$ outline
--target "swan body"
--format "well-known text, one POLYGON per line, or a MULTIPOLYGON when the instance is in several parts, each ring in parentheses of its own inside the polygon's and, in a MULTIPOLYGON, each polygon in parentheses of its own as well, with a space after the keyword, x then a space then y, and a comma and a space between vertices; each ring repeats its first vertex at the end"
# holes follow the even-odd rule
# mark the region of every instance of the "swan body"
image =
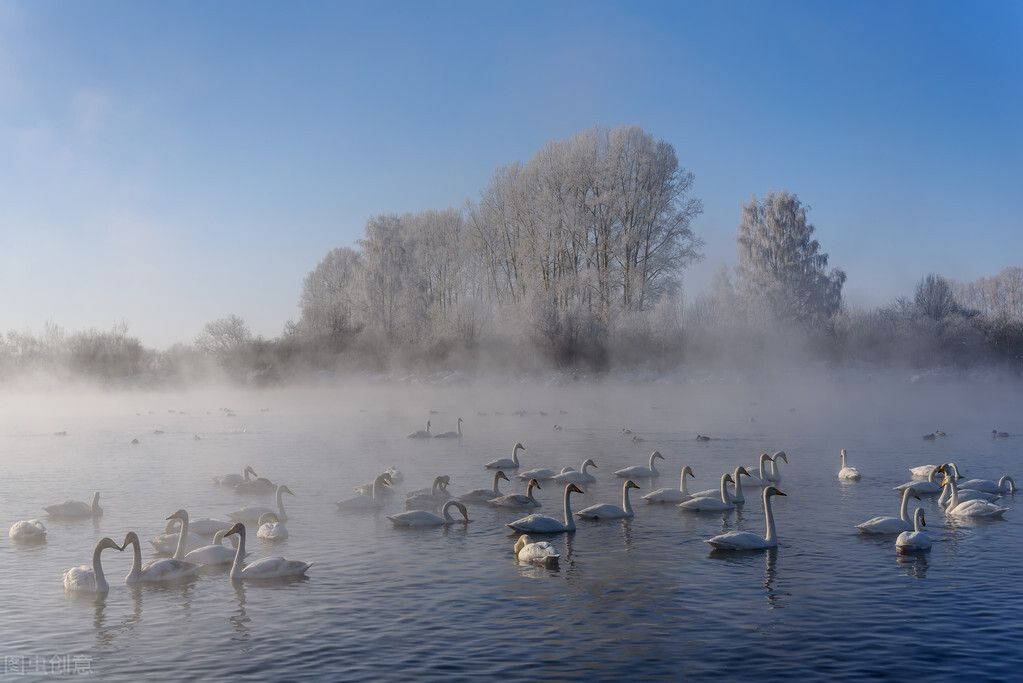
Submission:
POLYGON ((925 525, 924 512, 922 508, 917 508, 914 513, 914 529, 911 531, 905 531, 901 532, 896 540, 895 544, 897 552, 905 552, 924 551, 930 549, 932 545, 930 537, 922 530, 925 525))
POLYGON ((537 469, 530 470, 516 474, 516 478, 526 481, 532 479, 536 479, 541 481, 555 478, 559 474, 548 468, 535 468, 537 469))
POLYGON ((655 466, 655 459, 666 459, 657 451, 653 451, 649 458, 648 466, 632 466, 614 472, 615 475, 621 477, 629 479, 634 478, 653 478, 658 477, 660 473, 655 466))
POLYGON ((254 477, 258 476, 251 466, 246 466, 242 474, 233 473, 214 476, 213 479, 214 484, 224 486, 233 486, 250 480, 250 474, 254 477))
MULTIPOLYGON (((957 485, 958 500, 961 503, 971 500, 982 500, 988 502, 994 502, 1000 497, 996 494, 983 492, 978 490, 968 489, 962 489, 957 485)), ((937 500, 939 507, 945 508, 949 504, 951 497, 951 488, 952 478, 946 475, 942 487, 941 492, 937 500)))
POLYGON ((895 490, 903 491, 907 488, 913 487, 918 494, 931 494, 940 492, 941 486, 937 480, 937 476, 942 466, 935 466, 928 476, 928 479, 924 481, 912 480, 893 488, 895 490))
POLYGON ((80 501, 67 500, 51 505, 42 507, 50 517, 59 518, 79 518, 96 517, 101 516, 103 512, 99 505, 99 499, 100 493, 94 492, 91 504, 80 501))
POLYGON ((109 585, 105 577, 101 564, 101 551, 107 548, 112 548, 121 551, 122 547, 108 537, 103 537, 94 549, 92 566, 83 565, 69 568, 63 572, 63 583, 65 590, 79 592, 104 593, 109 591, 109 585))
MULTIPOLYGON (((362 494, 336 501, 337 508, 351 510, 369 510, 380 509, 384 504, 384 499, 381 492, 389 490, 387 485, 391 483, 391 476, 386 472, 377 476, 371 484, 369 495, 362 494)), ((259 532, 257 532, 257 537, 262 538, 262 525, 260 522, 259 532)))
POLYGON ((385 471, 388 475, 389 474, 393 483, 399 483, 403 481, 404 477, 400 470, 394 465, 390 465, 385 471))
POLYGON ((919 501, 920 498, 913 487, 907 487, 903 492, 899 518, 883 516, 875 517, 855 526, 861 533, 872 534, 891 534, 913 530, 913 525, 908 516, 908 503, 911 496, 919 501))
POLYGON ((859 480, 861 477, 859 471, 855 468, 847 466, 847 451, 843 448, 840 453, 840 456, 842 460, 842 466, 838 474, 838 478, 844 480, 859 480))
POLYGON ((574 484, 569 483, 565 488, 564 499, 564 522, 545 515, 533 514, 505 525, 515 530, 528 533, 554 533, 575 530, 576 526, 570 507, 570 493, 575 492, 582 493, 583 491, 574 484))
POLYGON ((387 517, 396 526, 411 527, 434 526, 441 526, 453 523, 456 521, 451 515, 449 511, 452 507, 457 508, 462 515, 466 523, 470 521, 468 517, 465 505, 458 501, 450 500, 444 504, 441 516, 425 510, 413 510, 400 513, 387 517))
POLYGON ((529 536, 524 534, 517 539, 513 550, 518 561, 547 566, 556 566, 560 558, 556 548, 552 543, 545 541, 536 542, 529 536))
POLYGON ((236 548, 224 546, 222 542, 227 530, 217 531, 211 544, 193 550, 185 555, 184 560, 193 564, 204 566, 227 564, 233 561, 236 553, 236 548))
POLYGON ((41 540, 45 538, 47 530, 40 520, 36 519, 30 520, 22 520, 14 523, 9 531, 9 539, 16 541, 30 541, 41 540))
MULTIPOLYGON (((149 541, 155 552, 162 554, 172 555, 176 552, 181 536, 181 531, 162 534, 149 541)), ((186 552, 202 547, 208 544, 208 540, 204 537, 188 531, 185 535, 185 541, 184 548, 186 552)))
POLYGON ((731 473, 727 473, 722 476, 720 485, 719 498, 707 497, 701 497, 691 498, 678 504, 679 509, 691 511, 722 511, 734 509, 735 505, 727 488, 727 484, 734 481, 731 473))
POLYGON ((695 476, 691 467, 688 465, 683 468, 680 483, 680 488, 676 489, 668 488, 661 488, 644 495, 643 498, 649 503, 660 503, 664 502, 677 503, 688 499, 692 496, 688 491, 687 487, 686 476, 695 476))
POLYGON ((749 550, 773 547, 777 546, 777 539, 775 522, 771 505, 771 498, 776 495, 786 496, 785 494, 775 487, 765 487, 762 494, 766 521, 766 534, 762 537, 754 533, 737 531, 718 535, 706 541, 718 550, 749 550))
POLYGON ((458 499, 463 502, 475 502, 484 503, 490 500, 498 498, 504 495, 499 488, 499 483, 500 479, 509 480, 506 474, 501 470, 497 470, 494 475, 492 489, 477 489, 458 496, 458 499))
POLYGON ((1011 493, 1017 491, 1012 478, 1007 475, 1001 477, 999 481, 995 482, 991 480, 973 479, 958 483, 958 489, 967 489, 981 491, 987 493, 1011 493))
POLYGON ((428 419, 425 430, 420 430, 412 432, 407 435, 408 438, 415 438, 420 439, 427 438, 431 438, 432 434, 430 433, 431 423, 428 419))
POLYGON ((595 482, 597 478, 586 470, 590 467, 598 468, 592 459, 587 458, 582 464, 579 470, 573 470, 570 468, 554 476, 553 480, 557 483, 561 484, 574 483, 578 484, 595 482))
POLYGON ((235 492, 240 493, 257 495, 270 493, 276 490, 277 485, 269 479, 264 477, 260 477, 252 480, 242 482, 237 484, 233 487, 235 492))
POLYGON ((928 479, 932 471, 936 468, 940 468, 940 465, 933 465, 929 464, 908 468, 913 478, 928 479))
POLYGON ((513 448, 511 458, 504 458, 496 459, 486 464, 485 467, 489 469, 517 469, 520 465, 517 455, 518 450, 525 450, 525 447, 520 443, 516 443, 513 448))
MULTIPOLYGON (((201 518, 189 521, 189 532, 204 537, 212 537, 219 531, 227 531, 230 527, 232 523, 208 518, 201 518)), ((181 522, 178 518, 173 518, 167 522, 165 529, 165 533, 175 533, 179 530, 181 522)))
POLYGON ((629 518, 634 517, 634 512, 629 499, 629 490, 633 488, 637 489, 641 488, 630 479, 625 482, 623 486, 623 502, 621 507, 611 504, 599 504, 590 506, 576 513, 576 516, 580 518, 597 519, 612 519, 629 518))
POLYGON ((225 535, 238 535, 239 540, 230 572, 230 579, 259 580, 303 576, 312 564, 280 557, 263 557, 245 566, 244 559, 247 554, 245 549, 246 531, 243 523, 235 523, 225 535))
POLYGON ((247 506, 228 513, 228 516, 233 522, 258 521, 259 517, 266 512, 274 512, 282 522, 286 522, 288 518, 284 508, 282 494, 286 493, 290 495, 294 495, 288 486, 284 485, 279 485, 276 490, 276 509, 272 509, 265 506, 247 506))
POLYGON ((951 490, 949 503, 945 510, 946 516, 969 518, 1001 518, 1008 509, 983 500, 972 500, 961 502, 958 495, 957 486, 951 479, 946 479, 942 486, 949 486, 951 490))
POLYGON ((258 522, 257 538, 269 541, 282 541, 288 538, 289 534, 288 530, 284 523, 280 522, 274 513, 264 513, 260 518, 258 522))
POLYGON ((534 488, 539 489, 541 488, 537 480, 533 479, 528 482, 526 494, 509 494, 486 501, 490 505, 500 507, 540 507, 542 504, 533 497, 532 492, 534 488))
POLYGON ((461 424, 464 420, 460 417, 458 417, 456 423, 456 431, 450 431, 441 433, 434 435, 434 438, 456 438, 461 439, 462 437, 461 424))
POLYGON ((140 543, 137 535, 133 530, 126 534, 122 549, 126 548, 130 543, 133 547, 133 560, 131 570, 124 580, 125 584, 160 582, 177 580, 187 578, 193 575, 199 566, 181 559, 167 558, 151 560, 142 564, 140 543))
POLYGON ((405 503, 406 510, 414 510, 434 508, 446 501, 451 497, 447 490, 450 477, 446 475, 442 475, 435 478, 429 491, 423 489, 419 489, 408 494, 405 503))

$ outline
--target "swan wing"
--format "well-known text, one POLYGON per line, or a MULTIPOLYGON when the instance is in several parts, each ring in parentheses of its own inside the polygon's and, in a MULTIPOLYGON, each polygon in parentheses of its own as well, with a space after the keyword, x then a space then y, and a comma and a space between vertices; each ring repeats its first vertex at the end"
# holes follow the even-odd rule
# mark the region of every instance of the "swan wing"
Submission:
POLYGON ((765 538, 750 532, 731 532, 719 535, 705 541, 712 545, 715 549, 724 550, 744 550, 770 547, 765 538))

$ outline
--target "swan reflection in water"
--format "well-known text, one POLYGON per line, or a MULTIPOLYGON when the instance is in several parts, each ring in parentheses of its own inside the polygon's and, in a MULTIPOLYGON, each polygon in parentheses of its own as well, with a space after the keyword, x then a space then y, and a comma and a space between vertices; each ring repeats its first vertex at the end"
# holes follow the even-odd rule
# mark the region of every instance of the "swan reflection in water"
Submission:
POLYGON ((758 556, 763 556, 764 567, 763 586, 767 602, 770 609, 779 609, 785 607, 784 600, 789 594, 778 589, 776 585, 778 580, 777 564, 779 552, 778 545, 766 548, 728 551, 712 549, 707 557, 736 565, 753 566, 758 556))
POLYGON ((896 560, 899 565, 905 567, 905 575, 917 579, 925 579, 928 567, 927 555, 924 553, 906 553, 908 554, 896 553, 896 560))

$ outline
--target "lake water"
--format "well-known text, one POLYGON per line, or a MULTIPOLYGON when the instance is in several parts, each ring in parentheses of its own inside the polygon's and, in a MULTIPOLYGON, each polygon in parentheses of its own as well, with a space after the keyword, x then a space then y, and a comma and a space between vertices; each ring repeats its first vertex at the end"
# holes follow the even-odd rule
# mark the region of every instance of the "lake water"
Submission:
MULTIPOLYGON (((897 557, 893 537, 863 537, 852 525, 878 515, 897 515, 900 495, 891 488, 909 479, 909 466, 954 461, 966 478, 1022 477, 1023 436, 992 439, 992 428, 1023 435, 1018 387, 899 381, 857 385, 833 381, 758 386, 682 383, 547 387, 514 382, 499 386, 348 385, 288 391, 6 395, 0 407, 1 514, 7 524, 39 516, 50 530, 45 544, 7 544, 0 553, 3 676, 43 678, 75 672, 106 680, 264 679, 269 680, 674 679, 773 680, 898 678, 1004 680, 1018 676, 1023 660, 1023 519, 1011 495, 1003 522, 948 523, 930 496, 922 500, 934 549, 920 556, 897 557), (515 441, 524 443, 523 468, 577 466, 588 456, 596 461, 598 481, 572 497, 573 510, 598 502, 621 503, 622 482, 612 471, 646 461, 654 448, 665 455, 658 481, 637 480, 635 519, 580 523, 577 532, 550 537, 563 555, 556 571, 518 564, 511 553, 516 535, 504 525, 525 512, 470 505, 471 524, 429 529, 396 529, 384 516, 404 509, 400 494, 381 513, 341 513, 334 501, 352 495, 352 488, 394 464, 405 474, 398 491, 429 485, 435 475, 450 474, 453 494, 491 485, 484 462, 509 455, 515 441), (306 579, 266 584, 231 582, 225 571, 167 585, 125 586, 131 552, 104 551, 103 566, 112 588, 100 599, 64 592, 62 570, 89 562, 98 539, 136 530, 146 546, 178 507, 198 517, 224 518, 228 510, 273 499, 241 495, 211 483, 213 475, 241 471, 245 465, 288 487, 289 539, 273 547, 249 535, 250 559, 270 554, 315 562, 306 579), (721 474, 776 449, 788 453, 774 507, 780 542, 772 551, 714 554, 704 540, 729 529, 765 530, 758 488, 739 512, 694 514, 641 501, 652 488, 677 485, 684 464, 696 471, 690 490, 717 487, 721 474), (66 499, 87 500, 99 489, 104 515, 97 522, 47 520, 41 506, 66 499), (431 420, 434 432, 450 430, 463 417, 463 439, 418 441, 404 436, 431 420), (844 485, 837 478, 842 447, 864 478, 844 485), (948 434, 932 442, 920 437, 937 428, 948 434)), ((536 494, 547 514, 562 515, 563 488, 549 482, 536 494)), ((524 489, 511 471, 506 493, 524 489)))

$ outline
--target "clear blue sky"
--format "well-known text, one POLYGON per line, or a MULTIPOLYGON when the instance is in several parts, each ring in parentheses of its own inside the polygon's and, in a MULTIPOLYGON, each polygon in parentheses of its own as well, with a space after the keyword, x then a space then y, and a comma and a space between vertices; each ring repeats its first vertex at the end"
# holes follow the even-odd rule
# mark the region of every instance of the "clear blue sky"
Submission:
POLYGON ((0 331, 41 331, 48 320, 71 332, 128 322, 129 332, 153 349, 193 340, 207 322, 235 313, 257 334, 275 338, 289 319, 297 319, 302 280, 331 248, 356 244, 370 215, 457 206, 477 197, 495 167, 530 158, 544 144, 591 127, 636 124, 673 146, 706 210, 692 227, 706 243, 706 260, 685 276, 690 296, 706 289, 719 264, 733 265, 740 205, 770 189, 794 191, 806 205, 831 265, 847 270, 846 297, 853 305, 876 306, 911 293, 916 282, 930 271, 967 282, 1023 261, 1023 3, 1010 1, 722 2, 258 2, 0 1, 0 331))

